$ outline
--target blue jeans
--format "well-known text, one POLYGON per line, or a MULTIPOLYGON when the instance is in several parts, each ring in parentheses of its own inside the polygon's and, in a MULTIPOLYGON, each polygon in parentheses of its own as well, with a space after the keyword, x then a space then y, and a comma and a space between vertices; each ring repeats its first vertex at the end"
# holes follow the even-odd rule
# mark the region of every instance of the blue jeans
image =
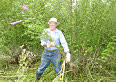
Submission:
POLYGON ((54 65, 55 72, 59 75, 60 73, 61 68, 60 59, 61 55, 59 50, 58 49, 55 51, 51 52, 44 50, 46 51, 42 54, 41 58, 41 62, 40 66, 39 66, 37 71, 36 74, 36 78, 40 78, 40 77, 43 73, 45 69, 49 66, 50 62, 54 65))

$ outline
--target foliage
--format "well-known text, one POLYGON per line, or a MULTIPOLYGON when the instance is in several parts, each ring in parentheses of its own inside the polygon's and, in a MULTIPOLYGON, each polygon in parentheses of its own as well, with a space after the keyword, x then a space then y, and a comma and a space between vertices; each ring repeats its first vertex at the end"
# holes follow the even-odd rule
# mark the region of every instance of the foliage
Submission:
MULTIPOLYGON (((73 62, 77 68, 77 72, 72 71, 68 70, 68 66, 66 64, 66 69, 67 71, 65 72, 63 80, 67 82, 73 80, 73 81, 77 80, 81 82, 86 81, 115 81, 116 73, 115 69, 116 67, 116 55, 115 57, 116 38, 115 25, 116 27, 115 20, 116 22, 115 15, 115 9, 116 5, 115 4, 115 0, 61 0, 46 0, 48 1, 42 0, 1 0, 0 3, 1 7, 0 8, 1 13, 0 14, 0 55, 4 56, 5 58, 9 57, 12 58, 16 55, 20 56, 20 51, 19 47, 22 45, 25 45, 26 49, 34 53, 37 57, 41 56, 41 52, 43 51, 43 47, 40 46, 40 40, 43 29, 48 27, 48 23, 47 25, 48 20, 52 17, 56 17, 58 20, 58 24, 59 24, 57 28, 62 31, 66 39, 72 55, 71 58, 71 62, 73 62)), ((50 65, 46 71, 44 73, 41 80, 47 80, 48 75, 52 81, 55 77, 54 75, 55 73, 53 69, 50 69, 54 66, 50 65)), ((22 59, 18 61, 20 62, 19 66, 22 65, 21 61, 22 61, 24 57, 29 58, 26 55, 21 57, 22 59)), ((38 65, 33 69, 35 70, 33 75, 34 75, 38 65)), ((9 65, 10 68, 10 64, 4 62, 5 65, 9 65)), ((25 64, 30 61, 23 61, 25 64)), ((36 79, 30 76, 29 76, 30 78, 34 79, 36 79)), ((2 59, 0 56, 0 63, 2 59)), ((37 62, 40 63, 40 61, 37 62)), ((62 59, 61 62, 63 61, 62 59)))
MULTIPOLYGON (((22 49, 22 54, 18 56, 20 57, 19 63, 19 67, 17 71, 18 79, 18 81, 23 81, 27 80, 28 76, 27 73, 28 75, 27 70, 31 65, 34 59, 35 59, 35 55, 32 54, 32 52, 25 50, 27 49, 22 49)), ((21 47, 23 47, 22 45, 21 47)))

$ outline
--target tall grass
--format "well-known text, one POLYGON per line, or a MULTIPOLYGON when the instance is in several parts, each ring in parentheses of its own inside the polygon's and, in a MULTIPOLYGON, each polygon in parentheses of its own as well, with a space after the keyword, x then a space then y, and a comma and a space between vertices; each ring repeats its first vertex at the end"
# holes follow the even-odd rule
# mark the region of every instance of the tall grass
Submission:
MULTIPOLYGON (((25 45, 27 50, 32 52, 37 55, 38 61, 34 66, 36 66, 32 68, 28 68, 26 76, 26 78, 30 79, 35 80, 35 74, 36 70, 40 63, 40 57, 43 50, 43 47, 41 47, 40 42, 40 38, 41 34, 43 31, 43 29, 48 27, 48 23, 47 25, 48 20, 52 17, 56 17, 58 20, 59 24, 57 28, 63 32, 67 41, 69 47, 71 52, 71 61, 74 65, 77 68, 72 68, 71 72, 68 64, 66 64, 65 69, 64 76, 62 81, 68 82, 73 81, 87 82, 85 81, 95 82, 116 81, 116 70, 115 72, 116 65, 115 46, 116 48, 115 40, 116 42, 115 21, 116 21, 115 16, 115 0, 75 0, 76 2, 69 0, 51 0, 47 1, 43 0, 19 0, 15 1, 11 0, 2 0, 1 2, 0 0, 0 5, 2 5, 0 8, 1 13, 0 14, 0 20, 1 18, 0 27, 0 55, 2 55, 0 58, 0 67, 4 69, 5 70, 0 71, 0 73, 4 73, 0 76, 4 79, 13 79, 8 75, 9 71, 4 75, 5 71, 7 72, 5 69, 14 67, 9 63, 7 62, 3 62, 3 64, 7 67, 5 67, 1 64, 2 58, 4 58, 9 59, 6 57, 14 58, 12 57, 19 56, 21 53, 19 48, 21 45, 25 45), (19 20, 22 20, 22 22, 12 25, 9 23, 14 22, 19 20), (27 5, 28 10, 23 10, 21 6, 27 5), (25 13, 23 17, 22 15, 22 11, 25 13)), ((41 81, 51 81, 57 76, 55 72, 54 71, 53 66, 51 63, 50 65, 45 71, 41 79, 41 81)), ((12 78, 17 80, 18 76, 14 77, 16 75, 12 73, 10 74, 15 78, 12 78)), ((61 61, 62 63, 63 61, 63 57, 61 61)), ((24 63, 28 63, 25 60, 24 63)), ((18 71, 17 67, 16 68, 18 71)))

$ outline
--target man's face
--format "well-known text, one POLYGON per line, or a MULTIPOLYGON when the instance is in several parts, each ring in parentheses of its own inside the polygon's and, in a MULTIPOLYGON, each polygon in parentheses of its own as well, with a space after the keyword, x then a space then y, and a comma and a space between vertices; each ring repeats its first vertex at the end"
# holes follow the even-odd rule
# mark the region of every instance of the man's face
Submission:
POLYGON ((57 24, 56 22, 51 21, 50 23, 49 21, 49 26, 51 30, 54 30, 56 28, 57 24))

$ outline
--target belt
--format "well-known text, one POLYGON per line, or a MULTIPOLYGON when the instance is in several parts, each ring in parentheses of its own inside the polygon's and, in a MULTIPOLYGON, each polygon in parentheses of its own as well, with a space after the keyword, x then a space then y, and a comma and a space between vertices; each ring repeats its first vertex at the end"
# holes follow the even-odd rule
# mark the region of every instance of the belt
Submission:
POLYGON ((52 52, 57 50, 58 49, 53 50, 49 50, 45 49, 47 51, 52 52))

